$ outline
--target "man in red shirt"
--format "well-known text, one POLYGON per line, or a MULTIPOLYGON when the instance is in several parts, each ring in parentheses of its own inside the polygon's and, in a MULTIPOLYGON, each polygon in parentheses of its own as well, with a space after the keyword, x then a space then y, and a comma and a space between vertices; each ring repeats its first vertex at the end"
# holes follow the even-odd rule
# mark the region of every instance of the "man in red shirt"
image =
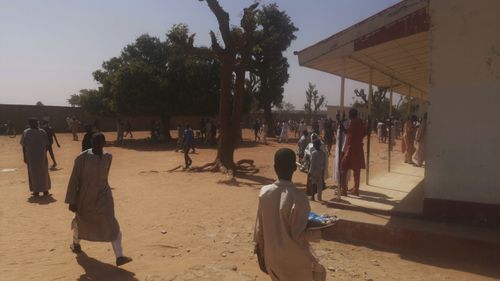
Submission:
POLYGON ((341 187, 343 196, 347 196, 347 174, 348 170, 353 170, 354 181, 355 183, 353 189, 349 190, 349 193, 359 196, 360 176, 360 170, 366 168, 365 163, 363 147, 363 139, 366 134, 366 129, 361 119, 358 118, 358 111, 352 108, 349 112, 349 116, 350 122, 348 127, 345 131, 346 137, 346 141, 344 149, 344 154, 341 163, 341 187))

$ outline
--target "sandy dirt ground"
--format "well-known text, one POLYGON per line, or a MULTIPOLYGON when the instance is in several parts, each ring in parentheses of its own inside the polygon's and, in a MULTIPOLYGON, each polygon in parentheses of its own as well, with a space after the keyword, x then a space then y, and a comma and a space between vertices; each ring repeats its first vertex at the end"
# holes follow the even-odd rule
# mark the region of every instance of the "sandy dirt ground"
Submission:
MULTIPOLYGON (((80 142, 72 141, 69 134, 59 135, 62 148, 54 148, 60 169, 50 172, 52 183, 51 198, 32 200, 28 191, 27 172, 22 159, 19 138, 0 137, 0 169, 15 169, 0 172, 0 188, 2 196, 0 207, 0 280, 31 280, 42 281, 63 280, 140 281, 195 280, 271 280, 260 272, 253 251, 252 236, 260 187, 273 181, 275 177, 272 166, 274 152, 280 147, 289 147, 295 149, 295 144, 281 144, 271 141, 269 145, 246 143, 236 153, 236 159, 248 158, 255 160, 259 173, 250 175, 243 175, 234 181, 219 173, 192 173, 177 171, 170 174, 167 170, 183 163, 183 154, 174 152, 173 147, 159 144, 151 145, 141 141, 128 141, 124 146, 110 146, 105 149, 114 155, 109 181, 114 193, 116 215, 121 226, 125 254, 132 257, 135 261, 120 268, 114 267, 114 256, 110 243, 96 243, 81 241, 85 254, 77 256, 68 249, 71 241, 70 223, 73 215, 64 203, 66 188, 74 159, 80 149, 80 142)), ((395 253, 379 251, 366 247, 327 241, 313 244, 317 254, 328 269, 328 280, 493 280, 481 275, 438 267, 428 263, 420 263, 395 253)), ((215 154, 215 148, 200 148, 192 156, 195 165, 213 161, 215 154)), ((293 180, 302 188, 305 183, 305 174, 297 173, 293 180)), ((145 137, 146 133, 136 133, 136 138, 145 137)), ((319 206, 315 201, 311 205, 313 210, 319 206)), ((250 137, 250 131, 245 131, 245 137, 250 137)), ((108 139, 113 139, 114 134, 107 134, 108 139)))

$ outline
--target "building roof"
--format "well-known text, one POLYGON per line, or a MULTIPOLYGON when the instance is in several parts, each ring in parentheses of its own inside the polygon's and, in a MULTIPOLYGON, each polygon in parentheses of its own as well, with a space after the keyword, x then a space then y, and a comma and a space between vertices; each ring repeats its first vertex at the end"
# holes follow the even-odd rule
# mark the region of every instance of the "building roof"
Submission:
POLYGON ((411 87, 411 96, 427 100, 429 77, 430 54, 429 31, 430 27, 429 4, 428 0, 405 0, 382 11, 350 27, 302 50, 297 53, 300 65, 340 76, 344 73, 346 78, 366 83, 370 83, 370 67, 372 71, 372 82, 374 86, 390 87, 392 78, 394 91, 404 95, 410 95, 410 85, 411 87))

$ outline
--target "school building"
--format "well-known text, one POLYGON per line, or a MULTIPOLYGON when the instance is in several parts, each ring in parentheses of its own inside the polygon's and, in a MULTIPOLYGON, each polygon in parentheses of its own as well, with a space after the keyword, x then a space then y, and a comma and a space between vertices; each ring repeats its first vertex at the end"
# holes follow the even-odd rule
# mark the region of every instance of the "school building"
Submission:
POLYGON ((428 122, 425 176, 423 181, 424 189, 422 204, 423 215, 428 218, 489 221, 500 223, 500 0, 454 0, 450 1, 436 0, 405 0, 298 52, 299 65, 341 77, 340 94, 341 107, 345 106, 344 101, 345 83, 347 79, 368 83, 371 95, 374 86, 390 87, 394 93, 417 98, 428 105, 428 122))

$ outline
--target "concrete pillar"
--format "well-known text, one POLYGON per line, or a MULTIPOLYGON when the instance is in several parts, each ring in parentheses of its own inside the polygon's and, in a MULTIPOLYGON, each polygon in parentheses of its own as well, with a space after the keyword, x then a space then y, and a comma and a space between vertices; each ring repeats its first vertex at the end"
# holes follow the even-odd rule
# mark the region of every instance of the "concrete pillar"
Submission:
POLYGON ((371 118, 372 110, 373 88, 372 82, 373 80, 373 70, 370 66, 369 73, 369 87, 368 108, 368 125, 367 144, 367 148, 366 169, 366 184, 369 185, 369 181, 370 165, 369 167, 370 159, 370 154, 371 138, 372 122, 371 118))

